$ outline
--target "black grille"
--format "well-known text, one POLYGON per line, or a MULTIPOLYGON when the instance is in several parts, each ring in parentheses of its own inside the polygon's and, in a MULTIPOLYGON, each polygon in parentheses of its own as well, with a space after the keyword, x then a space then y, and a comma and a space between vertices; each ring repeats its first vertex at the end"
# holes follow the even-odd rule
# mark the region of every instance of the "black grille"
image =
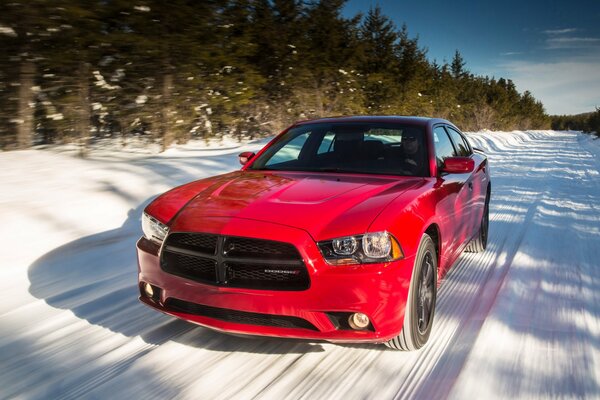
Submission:
POLYGON ((306 289, 309 287, 299 287, 301 281, 308 285, 308 278, 306 270, 303 266, 295 267, 253 264, 237 263, 228 262, 226 265, 227 276, 227 280, 229 284, 240 287, 250 287, 262 289, 272 289, 279 290, 287 288, 298 289, 306 289))
POLYGON ((255 257, 271 259, 297 260, 301 258, 297 250, 293 245, 288 243, 253 239, 238 237, 228 237, 224 243, 224 251, 227 256, 232 257, 255 257))
POLYGON ((316 327, 308 321, 302 318, 297 317, 276 315, 255 313, 219 308, 193 303, 173 298, 171 298, 166 301, 165 307, 167 311, 181 312, 235 323, 286 328, 306 329, 314 331, 319 331, 316 327))
POLYGON ((193 256, 172 252, 164 252, 163 257, 163 270, 166 272, 194 280, 198 280, 208 282, 214 282, 217 278, 216 263, 214 260, 200 257, 193 256))
POLYGON ((218 237, 217 235, 188 233, 175 233, 169 236, 169 244, 193 249, 200 252, 214 255, 216 253, 218 237))
POLYGON ((269 290, 306 290, 310 285, 308 273, 301 256, 296 247, 289 243, 258 239, 197 233, 172 233, 167 238, 161 254, 161 267, 166 272, 200 282, 222 286, 269 290))

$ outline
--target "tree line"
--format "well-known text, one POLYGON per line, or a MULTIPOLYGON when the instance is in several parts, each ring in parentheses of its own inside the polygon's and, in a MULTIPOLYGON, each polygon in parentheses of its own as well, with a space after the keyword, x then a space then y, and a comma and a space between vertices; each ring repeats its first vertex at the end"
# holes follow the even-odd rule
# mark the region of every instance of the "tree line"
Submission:
POLYGON ((161 144, 163 149, 172 143, 227 134, 249 137, 276 132, 296 120, 336 115, 373 114, 421 115, 448 118, 464 130, 549 128, 550 121, 541 103, 527 91, 520 93, 510 79, 477 76, 469 72, 458 49, 450 62, 430 61, 417 36, 411 36, 406 25, 399 27, 377 7, 348 19, 341 14, 346 0, 299 1, 295 0, 173 0, 168 2, 157 0, 52 0, 0 2, 0 45, 5 56, 0 60, 0 149, 24 148, 41 143, 79 142, 84 150, 91 141, 105 137, 124 138, 136 136, 161 144))
POLYGON ((552 129, 559 130, 576 130, 591 133, 596 133, 597 136, 600 136, 600 108, 596 108, 596 112, 585 113, 574 115, 557 115, 551 117, 551 123, 552 129))

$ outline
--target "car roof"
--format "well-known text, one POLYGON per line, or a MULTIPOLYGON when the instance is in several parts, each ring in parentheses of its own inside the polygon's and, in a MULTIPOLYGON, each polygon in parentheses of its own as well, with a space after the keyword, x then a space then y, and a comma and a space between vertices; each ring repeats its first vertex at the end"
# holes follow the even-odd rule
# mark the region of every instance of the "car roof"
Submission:
POLYGON ((433 126, 434 124, 441 123, 448 124, 452 126, 455 125, 445 119, 437 118, 432 118, 416 116, 403 116, 387 115, 379 116, 342 116, 330 117, 307 120, 299 121, 295 124, 296 126, 317 123, 336 123, 373 122, 396 123, 420 126, 433 126))

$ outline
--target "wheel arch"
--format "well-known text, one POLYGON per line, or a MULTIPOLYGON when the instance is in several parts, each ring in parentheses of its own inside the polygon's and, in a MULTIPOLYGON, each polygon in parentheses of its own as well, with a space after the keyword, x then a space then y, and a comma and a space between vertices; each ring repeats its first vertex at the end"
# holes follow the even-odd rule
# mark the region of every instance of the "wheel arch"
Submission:
POLYGON ((438 267, 440 265, 440 261, 441 239, 441 235, 439 227, 436 223, 431 223, 427 228, 424 233, 429 235, 431 238, 434 244, 438 263, 438 267))

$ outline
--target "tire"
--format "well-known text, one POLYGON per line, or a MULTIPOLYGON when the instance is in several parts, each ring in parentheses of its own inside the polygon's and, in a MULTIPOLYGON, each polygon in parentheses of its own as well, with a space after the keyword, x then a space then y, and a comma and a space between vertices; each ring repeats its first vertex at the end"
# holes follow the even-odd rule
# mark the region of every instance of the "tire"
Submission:
POLYGON ((411 351, 419 349, 426 344, 431 332, 435 310, 435 306, 437 291, 437 256, 433 241, 429 235, 424 234, 421 240, 415 261, 405 312, 403 326, 399 335, 386 342, 386 346, 392 349, 404 351, 411 351))
POLYGON ((489 226, 489 195, 485 202, 484 210, 479 230, 477 234, 470 242, 465 248, 465 252, 474 253, 482 252, 486 249, 487 245, 489 226))

